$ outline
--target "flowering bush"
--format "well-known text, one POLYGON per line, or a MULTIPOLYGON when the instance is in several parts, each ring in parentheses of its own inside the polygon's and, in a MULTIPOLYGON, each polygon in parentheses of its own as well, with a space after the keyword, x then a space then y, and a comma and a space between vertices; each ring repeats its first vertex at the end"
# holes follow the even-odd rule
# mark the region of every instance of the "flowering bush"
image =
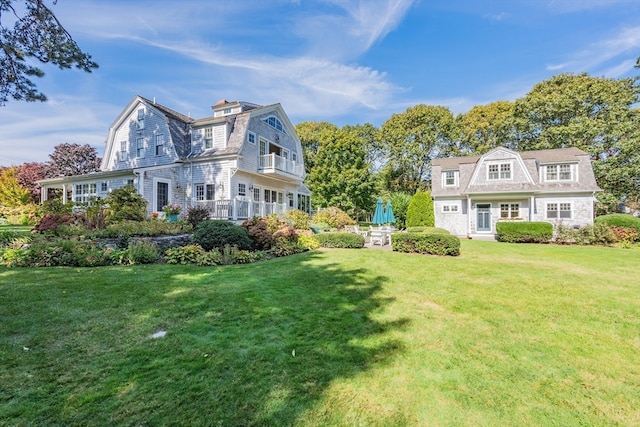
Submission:
POLYGON ((151 218, 156 219, 159 217, 159 216, 158 212, 152 212, 151 214, 151 218))
POLYGON ((165 215, 176 215, 180 214, 181 210, 181 206, 177 204, 169 204, 165 206, 162 209, 165 215))

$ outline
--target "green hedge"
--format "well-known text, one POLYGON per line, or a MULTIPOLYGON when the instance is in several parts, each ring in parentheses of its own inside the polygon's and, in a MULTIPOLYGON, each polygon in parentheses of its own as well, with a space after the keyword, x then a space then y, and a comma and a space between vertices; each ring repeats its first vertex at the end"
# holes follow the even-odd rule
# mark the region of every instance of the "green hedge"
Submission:
POLYGON ((424 233, 408 232, 406 233, 396 233, 391 236, 392 244, 392 250, 400 252, 458 256, 460 253, 460 239, 449 234, 437 233, 424 233))
POLYGON ((496 224, 497 240, 501 242, 522 243, 548 243, 553 238, 553 224, 546 222, 499 222, 496 224))
POLYGON ((409 227, 405 230, 408 232, 424 233, 433 234, 449 234, 451 233, 447 230, 441 228, 435 227, 419 226, 415 226, 413 227, 409 227))
POLYGON ((320 244, 321 247, 328 248, 363 248, 365 243, 364 237, 358 234, 341 232, 332 232, 326 233, 317 234, 313 236, 320 244))
POLYGON ((608 226, 622 227, 629 228, 633 228, 640 232, 640 218, 633 216, 629 214, 624 214, 619 213, 615 214, 611 214, 599 216, 595 218, 594 223, 599 224, 604 224, 608 226))

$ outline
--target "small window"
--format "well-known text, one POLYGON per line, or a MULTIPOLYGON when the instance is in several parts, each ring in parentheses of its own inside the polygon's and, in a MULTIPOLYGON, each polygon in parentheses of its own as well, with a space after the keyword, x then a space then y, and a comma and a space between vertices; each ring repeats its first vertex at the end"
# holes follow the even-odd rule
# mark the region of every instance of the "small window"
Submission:
POLYGON ((238 195, 241 196, 246 196, 246 184, 244 183, 238 183, 238 195))
POLYGON ((253 201, 258 202, 260 201, 260 188, 254 187, 253 192, 253 201))
POLYGON ((297 154, 296 152, 292 152, 291 155, 291 159, 292 161, 297 163, 297 154))
POLYGON ((127 182, 127 186, 129 186, 133 187, 134 185, 134 179, 128 179, 127 182))
POLYGON ((500 205, 500 214, 501 218, 507 219, 511 218, 515 218, 519 217, 519 204, 517 203, 505 203, 500 205))
POLYGON ((195 198, 197 201, 201 201, 205 200, 205 188, 204 183, 199 183, 194 185, 194 188, 195 198))
POLYGON ((213 128, 209 127, 211 128, 205 128, 205 149, 209 149, 213 148, 213 128))
POLYGON ((137 153, 137 157, 144 157, 144 139, 142 138, 138 138, 136 139, 137 153))
POLYGON ((457 171, 445 171, 443 174, 444 176, 443 180, 444 182, 444 186, 457 186, 457 171))
POLYGON ((559 179, 562 180, 571 180, 571 165, 567 164, 562 164, 560 165, 559 166, 559 179))
POLYGON ((206 200, 214 200, 215 198, 215 185, 213 184, 206 184, 206 200))
POLYGON ((138 109, 137 114, 137 129, 140 130, 144 129, 145 125, 145 110, 141 108, 142 109, 138 109))
POLYGON ((106 181, 102 181, 104 182, 101 182, 101 192, 107 192, 108 190, 108 183, 106 181))
POLYGON ((230 114, 232 110, 230 109, 232 108, 226 108, 223 110, 223 114, 230 114))
POLYGON ((164 154, 164 135, 162 134, 157 134, 155 138, 155 154, 156 156, 160 156, 164 154))
POLYGON ((256 134, 252 132, 248 132, 247 138, 249 143, 256 145, 256 134))
POLYGON ((501 163, 499 164, 488 164, 488 180, 511 180, 511 163, 501 163))
POLYGON ((559 205, 560 211, 559 209, 559 214, 561 219, 570 219, 571 217, 571 204, 569 203, 560 203, 559 205))
POLYGON ((282 123, 277 117, 273 116, 270 116, 262 120, 270 126, 281 132, 286 133, 284 127, 282 123))
POLYGON ((442 207, 442 211, 446 213, 457 213, 458 211, 458 205, 443 205, 442 207))

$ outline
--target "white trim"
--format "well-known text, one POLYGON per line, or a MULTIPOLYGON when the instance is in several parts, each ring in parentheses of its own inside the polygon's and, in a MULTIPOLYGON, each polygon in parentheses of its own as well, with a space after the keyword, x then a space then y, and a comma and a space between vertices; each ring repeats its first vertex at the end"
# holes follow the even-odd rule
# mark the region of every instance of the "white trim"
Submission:
POLYGON ((153 177, 152 200, 152 212, 156 212, 160 211, 156 209, 158 205, 157 188, 157 183, 167 183, 168 185, 167 203, 171 203, 172 197, 172 181, 169 179, 157 177, 153 177))

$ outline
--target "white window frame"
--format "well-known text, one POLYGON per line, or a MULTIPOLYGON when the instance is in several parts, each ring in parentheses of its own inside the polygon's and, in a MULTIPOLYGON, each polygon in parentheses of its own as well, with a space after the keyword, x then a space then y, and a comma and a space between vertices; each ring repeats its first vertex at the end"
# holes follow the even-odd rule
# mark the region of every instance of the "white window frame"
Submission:
POLYGON ((443 187, 457 187, 458 185, 458 171, 456 170, 447 170, 442 172, 442 177, 443 187), (453 182, 452 184, 448 183, 449 176, 447 175, 452 174, 453 182))
POLYGON ((145 152, 144 147, 145 143, 144 138, 140 137, 139 137, 137 138, 136 139, 136 156, 139 158, 144 158, 145 156, 145 152))
POLYGON ((121 140, 123 141, 120 141, 119 161, 124 161, 128 160, 128 147, 127 149, 128 144, 126 140, 121 140))
POLYGON ((137 130, 143 130, 145 127, 145 109, 140 107, 137 111, 137 118, 136 122, 137 130))
POLYGON ((520 203, 511 203, 503 202, 505 203, 500 203, 500 218, 502 219, 519 218, 520 216, 520 203), (506 211, 507 216, 503 216, 503 215, 506 211), (506 210, 503 209, 504 206, 506 206, 506 210))
POLYGON ((286 134, 287 133, 285 129, 284 125, 281 120, 277 117, 273 115, 271 115, 261 120, 264 122, 275 129, 286 134))
POLYGON ((97 185, 94 181, 93 183, 89 183, 75 184, 74 191, 74 203, 81 204, 85 204, 89 203, 91 197, 97 197, 97 185))
POLYGON ((158 156, 162 156, 164 153, 164 135, 162 134, 157 134, 155 137, 155 155, 158 156))
POLYGON ((445 213, 458 213, 459 211, 459 205, 455 204, 444 204, 446 205, 442 205, 442 212, 445 213))
POLYGON ((102 181, 101 184, 101 192, 108 192, 108 182, 106 181, 102 181))
POLYGON ((214 145, 214 140, 213 133, 214 135, 213 128, 214 127, 208 127, 204 129, 204 149, 207 150, 212 149, 214 145))
POLYGON ((568 202, 547 202, 545 208, 545 215, 546 219, 560 220, 573 218, 573 208, 572 203, 568 202), (551 212, 555 212, 555 216, 550 216, 549 213, 551 212), (555 208, 550 211, 550 207, 555 208))
POLYGON ((574 168, 572 164, 568 163, 560 163, 562 164, 545 165, 544 172, 544 178, 545 182, 566 182, 575 181, 574 176, 574 168), (561 169, 565 169, 564 171, 561 169))
POLYGON ((257 140, 256 134, 253 132, 249 131, 247 135, 247 141, 253 145, 255 145, 257 140))
POLYGON ((513 162, 493 162, 487 164, 487 181, 507 181, 513 179, 513 162), (492 167, 497 167, 497 171, 491 171, 492 167), (496 174, 498 175, 492 178, 492 174, 496 174), (508 177, 503 176, 508 172, 508 177))
POLYGON ((237 192, 238 196, 243 196, 243 197, 247 195, 247 187, 246 183, 239 182, 237 185, 237 192))

